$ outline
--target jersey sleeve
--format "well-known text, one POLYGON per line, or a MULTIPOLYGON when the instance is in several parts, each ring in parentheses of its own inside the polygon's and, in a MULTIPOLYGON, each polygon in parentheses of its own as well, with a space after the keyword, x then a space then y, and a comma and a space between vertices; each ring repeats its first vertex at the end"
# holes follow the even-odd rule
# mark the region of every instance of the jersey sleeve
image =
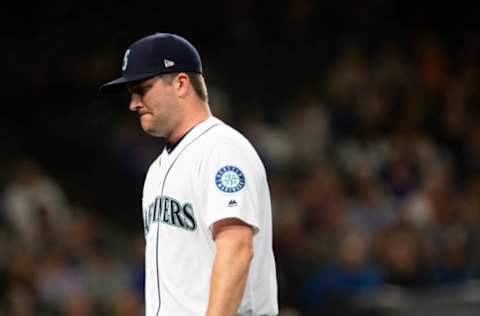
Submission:
POLYGON ((217 144, 214 149, 207 153, 202 163, 199 180, 202 187, 200 191, 202 195, 201 216, 211 231, 213 223, 228 218, 236 218, 241 220, 252 227, 255 233, 259 231, 260 215, 258 193, 259 195, 262 179, 259 171, 258 161, 251 151, 247 150, 242 150, 242 148, 233 144, 217 144))

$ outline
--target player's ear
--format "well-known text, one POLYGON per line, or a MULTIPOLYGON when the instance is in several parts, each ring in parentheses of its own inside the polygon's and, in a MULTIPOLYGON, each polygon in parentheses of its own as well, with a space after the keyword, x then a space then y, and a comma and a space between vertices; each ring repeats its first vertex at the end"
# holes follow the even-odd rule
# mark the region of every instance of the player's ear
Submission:
POLYGON ((174 86, 178 96, 182 97, 186 96, 190 85, 190 80, 187 74, 182 72, 175 77, 174 82, 174 86))

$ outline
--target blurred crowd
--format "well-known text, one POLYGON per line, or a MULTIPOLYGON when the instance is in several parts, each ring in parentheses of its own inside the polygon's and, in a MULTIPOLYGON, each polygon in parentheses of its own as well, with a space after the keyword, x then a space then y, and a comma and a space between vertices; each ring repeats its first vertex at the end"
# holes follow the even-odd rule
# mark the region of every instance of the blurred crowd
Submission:
MULTIPOLYGON (((278 265, 279 297, 283 315, 349 315, 353 297, 372 295, 388 285, 406 289, 423 290, 458 286, 480 278, 480 47, 477 40, 468 37, 453 46, 430 33, 406 45, 392 40, 368 49, 355 40, 340 45, 332 61, 304 84, 298 86, 274 109, 258 105, 241 109, 227 89, 218 85, 209 85, 212 112, 246 134, 264 160, 269 175, 274 215, 274 248, 278 265)), ((140 225, 135 233, 114 224, 115 219, 70 201, 59 181, 35 160, 24 160, 17 163, 2 191, 2 203, 0 207, 0 316, 60 315, 73 316, 105 315, 122 316, 143 315, 143 239, 140 225)), ((136 181, 141 179, 148 163, 159 151, 159 144, 138 132, 137 121, 122 118, 122 112, 106 149, 120 161, 124 175, 136 181)), ((129 210, 133 216, 141 216, 140 210, 129 210)), ((269 91, 279 96, 283 91, 269 91)))
POLYGON ((71 316, 112 315, 125 316, 142 315, 143 307, 143 237, 129 237, 125 231, 116 231, 111 222, 106 221, 102 216, 71 204, 58 182, 50 176, 35 161, 26 160, 16 163, 16 169, 11 172, 12 178, 3 192, 3 201, 0 225, 0 316, 60 315, 71 316))
POLYGON ((410 289, 430 289, 461 286, 480 277, 480 143, 479 46, 473 42, 449 51, 437 36, 420 37, 410 46, 402 47, 393 42, 388 42, 369 52, 354 44, 341 48, 336 59, 319 82, 292 101, 288 109, 275 125, 265 124, 266 117, 247 117, 242 127, 260 150, 270 169, 275 218, 275 248, 279 266, 281 301, 309 315, 325 313, 341 314, 348 309, 348 299, 361 295, 372 294, 387 285, 410 289))

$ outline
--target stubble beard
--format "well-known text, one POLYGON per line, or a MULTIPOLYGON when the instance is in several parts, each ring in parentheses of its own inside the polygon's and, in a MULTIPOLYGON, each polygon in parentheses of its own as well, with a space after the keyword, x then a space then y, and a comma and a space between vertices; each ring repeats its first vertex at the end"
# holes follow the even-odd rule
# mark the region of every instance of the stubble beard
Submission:
POLYGON ((152 136, 159 137, 166 137, 168 133, 168 125, 167 121, 154 116, 153 114, 145 114, 140 118, 141 122, 141 126, 145 133, 146 133, 152 136))
POLYGON ((174 113, 149 113, 144 115, 140 118, 142 127, 145 132, 150 135, 156 137, 162 137, 168 139, 171 135, 174 129, 176 123, 174 113))
POLYGON ((155 137, 160 137, 168 139, 173 132, 177 123, 178 113, 178 106, 172 100, 168 99, 162 100, 154 100, 147 108, 149 109, 147 113, 140 118, 142 127, 145 132, 155 137))

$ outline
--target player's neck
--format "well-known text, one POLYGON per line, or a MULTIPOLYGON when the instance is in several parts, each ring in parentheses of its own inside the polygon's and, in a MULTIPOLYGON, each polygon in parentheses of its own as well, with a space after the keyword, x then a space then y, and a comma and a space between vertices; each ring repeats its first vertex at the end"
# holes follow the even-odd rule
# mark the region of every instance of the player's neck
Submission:
POLYGON ((194 111, 185 111, 187 112, 183 117, 180 123, 177 127, 167 139, 168 144, 175 144, 186 134, 195 126, 209 118, 211 115, 208 104, 205 103, 204 105, 200 106, 194 111))

